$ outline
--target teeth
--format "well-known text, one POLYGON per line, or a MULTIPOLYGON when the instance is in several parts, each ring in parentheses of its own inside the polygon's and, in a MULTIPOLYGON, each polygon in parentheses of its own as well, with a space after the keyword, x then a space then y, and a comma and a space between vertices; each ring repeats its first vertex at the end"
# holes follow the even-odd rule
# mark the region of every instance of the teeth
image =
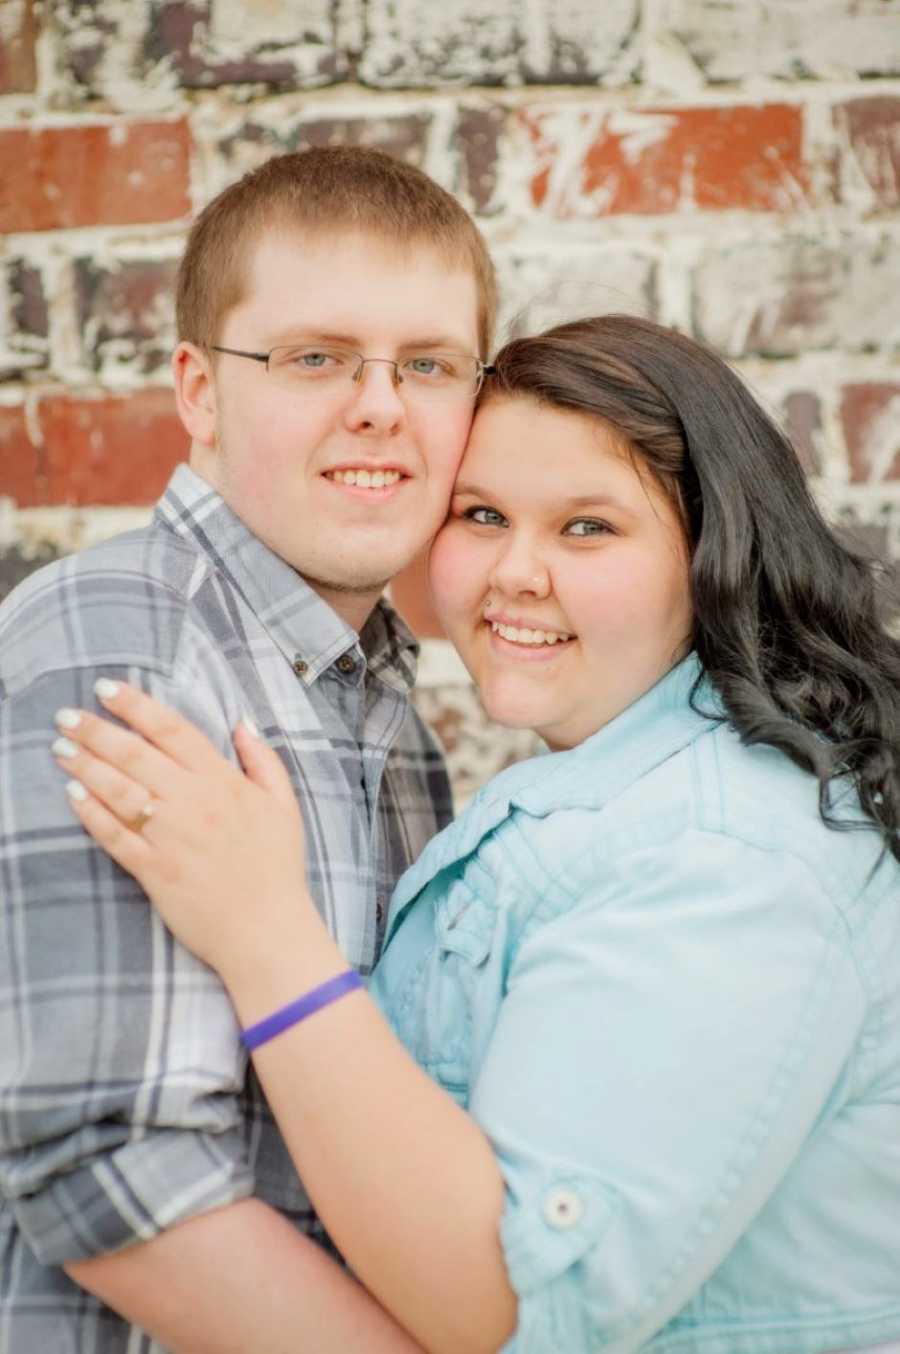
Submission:
POLYGON ((330 478, 339 483, 366 488, 380 488, 389 487, 397 483, 401 478, 401 472, 392 470, 370 472, 364 469, 357 470, 337 470, 330 473, 330 478))
POLYGON ((569 640, 574 637, 567 632, 552 632, 527 628, 517 628, 494 621, 490 625, 493 632, 510 642, 537 647, 545 644, 552 645, 569 640))

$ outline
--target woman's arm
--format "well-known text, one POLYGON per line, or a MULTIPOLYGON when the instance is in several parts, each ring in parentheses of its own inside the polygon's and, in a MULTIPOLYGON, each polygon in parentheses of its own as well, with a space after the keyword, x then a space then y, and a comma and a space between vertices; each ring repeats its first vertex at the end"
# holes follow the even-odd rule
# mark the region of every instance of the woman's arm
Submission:
MULTIPOLYGON (((515 1328, 516 1299, 508 1280, 498 1231, 504 1196, 501 1172, 482 1130, 411 1059, 366 994, 360 991, 347 996, 258 1049, 254 1062, 295 1164, 325 1226, 366 1287, 429 1351, 496 1351, 515 1328)), ((301 819, 289 784, 275 755, 244 730, 235 739, 248 776, 227 765, 197 729, 124 684, 106 705, 144 736, 137 737, 86 713, 65 732, 81 751, 60 761, 90 794, 72 803, 86 829, 124 868, 134 874, 182 941, 219 970, 246 1027, 346 968, 346 962, 319 919, 305 887, 301 819), (134 821, 150 797, 154 813, 139 832, 134 821)))

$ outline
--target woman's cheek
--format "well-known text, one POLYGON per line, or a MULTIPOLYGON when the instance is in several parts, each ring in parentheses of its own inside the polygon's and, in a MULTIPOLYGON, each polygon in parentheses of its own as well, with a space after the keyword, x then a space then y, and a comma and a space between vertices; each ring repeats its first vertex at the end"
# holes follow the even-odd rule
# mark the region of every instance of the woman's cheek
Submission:
POLYGON ((477 573, 477 552, 472 551, 459 524, 451 520, 437 534, 431 548, 428 561, 428 576, 433 606, 439 620, 445 629, 450 629, 454 618, 472 605, 472 596, 478 592, 477 578, 472 576, 477 573))

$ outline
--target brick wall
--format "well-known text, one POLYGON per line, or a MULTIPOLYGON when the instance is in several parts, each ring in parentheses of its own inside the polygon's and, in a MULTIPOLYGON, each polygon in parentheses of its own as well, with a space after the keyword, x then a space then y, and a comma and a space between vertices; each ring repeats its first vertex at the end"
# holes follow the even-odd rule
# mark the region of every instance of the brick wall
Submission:
MULTIPOLYGON (((3 0, 0 10, 0 427, 0 587, 8 586, 35 563, 141 519, 186 445, 168 393, 167 357, 173 341, 171 281, 188 219, 221 186, 277 150, 342 141, 378 145, 429 170, 477 215, 498 261, 504 293, 503 327, 541 324, 592 309, 628 309, 692 331, 730 357, 792 431, 827 510, 886 553, 900 552, 900 0, 490 0, 45 0, 3 0)), ((428 646, 422 702, 451 748, 461 792, 530 742, 489 732, 441 641, 428 646)), ((430 625, 415 572, 397 591, 425 633, 430 625)))

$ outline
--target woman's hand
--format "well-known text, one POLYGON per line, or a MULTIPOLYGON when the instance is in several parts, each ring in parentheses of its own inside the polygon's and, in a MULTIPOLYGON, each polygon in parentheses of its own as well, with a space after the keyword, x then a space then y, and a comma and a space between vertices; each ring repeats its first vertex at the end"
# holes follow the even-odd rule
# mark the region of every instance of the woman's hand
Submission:
POLYGON ((72 776, 68 790, 73 809, 88 833, 115 861, 137 879, 180 941, 225 977, 252 957, 255 943, 287 936, 313 908, 306 885, 303 827, 294 792, 279 758, 245 725, 239 725, 233 738, 245 774, 228 763, 200 731, 172 710, 127 684, 102 680, 97 685, 98 700, 134 733, 86 711, 62 710, 55 716, 60 734, 51 748, 60 765, 72 776))

